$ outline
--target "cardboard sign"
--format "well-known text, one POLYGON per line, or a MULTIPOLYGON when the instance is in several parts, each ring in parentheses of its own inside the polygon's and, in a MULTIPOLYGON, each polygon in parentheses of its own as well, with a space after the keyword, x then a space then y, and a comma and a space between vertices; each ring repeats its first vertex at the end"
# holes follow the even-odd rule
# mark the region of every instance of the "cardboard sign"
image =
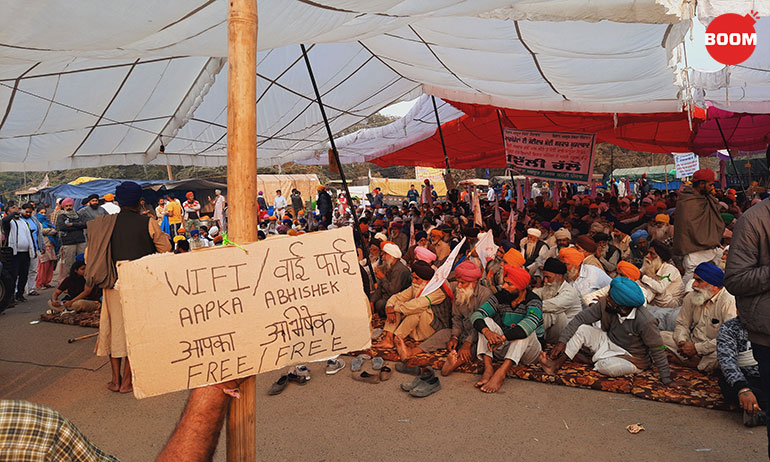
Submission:
POLYGON ((370 344, 368 301, 364 292, 351 228, 347 227, 295 237, 272 237, 264 241, 237 247, 219 247, 182 254, 158 254, 118 264, 119 286, 129 353, 134 376, 134 394, 140 398, 207 385, 266 372, 295 364, 327 359, 346 352, 368 348, 370 344))
POLYGON ((683 178, 692 176, 699 168, 699 157, 693 153, 681 154, 674 155, 676 174, 676 178, 683 178))
POLYGON ((588 183, 591 179, 594 159, 593 155, 595 135, 583 133, 547 132, 520 130, 504 128, 505 149, 508 167, 519 174, 539 179, 561 180, 573 183, 588 183))

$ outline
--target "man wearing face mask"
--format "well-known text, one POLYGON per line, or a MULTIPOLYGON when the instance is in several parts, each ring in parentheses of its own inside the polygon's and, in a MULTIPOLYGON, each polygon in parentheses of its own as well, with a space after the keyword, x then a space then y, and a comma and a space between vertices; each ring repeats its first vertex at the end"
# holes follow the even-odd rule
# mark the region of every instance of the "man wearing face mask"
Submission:
POLYGON ((543 323, 542 301, 535 293, 528 289, 531 277, 525 269, 504 264, 505 280, 501 289, 484 303, 471 316, 473 326, 479 333, 477 351, 484 363, 484 371, 481 380, 474 385, 486 393, 494 393, 500 389, 511 366, 523 364, 532 364, 536 362, 544 341, 545 331, 543 323), (503 361, 501 366, 495 370, 493 363, 495 359, 503 361))
POLYGON ((539 358, 545 372, 554 375, 568 359, 574 359, 583 347, 591 352, 594 369, 602 374, 613 377, 637 373, 654 365, 657 369, 661 382, 669 385, 672 381, 662 339, 655 319, 644 307, 645 298, 639 286, 633 281, 624 277, 617 277, 611 281, 609 294, 575 316, 562 333, 557 344, 553 348, 549 354, 541 353, 539 358), (601 321, 601 328, 591 325, 597 321, 601 321))
POLYGON ((532 290, 543 300, 543 313, 544 327, 546 331, 546 341, 552 343, 558 340, 561 332, 566 326, 582 309, 580 294, 565 279, 567 269, 566 265, 556 258, 549 258, 544 264, 543 269, 544 287, 532 290))
POLYGON ((693 290, 684 299, 682 307, 676 319, 676 327, 673 332, 661 332, 662 337, 669 350, 669 359, 677 364, 707 372, 713 371, 717 364, 717 339, 720 326, 726 321, 737 316, 734 296, 723 288, 724 272, 713 263, 705 262, 696 267, 693 278, 693 290))

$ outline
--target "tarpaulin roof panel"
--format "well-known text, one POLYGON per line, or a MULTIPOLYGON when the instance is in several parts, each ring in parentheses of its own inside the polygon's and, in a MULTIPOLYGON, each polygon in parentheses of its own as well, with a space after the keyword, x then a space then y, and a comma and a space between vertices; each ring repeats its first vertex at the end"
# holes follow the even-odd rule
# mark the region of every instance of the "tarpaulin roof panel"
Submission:
POLYGON ((730 148, 737 151, 754 151, 766 149, 770 143, 770 114, 756 114, 734 113, 722 110, 711 106, 707 111, 707 119, 699 126, 692 143, 693 152, 702 155, 709 155, 725 147, 722 135, 723 133, 730 148))

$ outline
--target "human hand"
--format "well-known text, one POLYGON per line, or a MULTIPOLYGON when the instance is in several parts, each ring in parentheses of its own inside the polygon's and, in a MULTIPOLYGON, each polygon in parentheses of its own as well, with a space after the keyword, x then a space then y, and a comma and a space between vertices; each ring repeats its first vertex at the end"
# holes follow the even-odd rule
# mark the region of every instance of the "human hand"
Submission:
POLYGON ((554 346, 550 352, 549 357, 552 359, 556 359, 560 357, 564 352, 566 348, 566 344, 562 342, 559 342, 554 346))
POLYGON ((740 405, 743 410, 750 413, 752 415, 761 410, 756 397, 753 392, 749 390, 738 394, 739 402, 740 405))
POLYGON ((454 337, 450 339, 450 340, 447 344, 447 349, 450 350, 455 350, 458 344, 458 342, 457 338, 454 337))
POLYGON ((471 359, 471 347, 470 343, 465 342, 461 347, 458 352, 458 357, 461 361, 465 362, 469 362, 471 359))
POLYGON ((71 300, 67 300, 69 301, 65 301, 64 304, 65 307, 70 307, 73 303, 73 301, 71 300))
POLYGON ((379 269, 375 269, 375 275, 377 278, 378 279, 384 279, 385 277, 384 272, 379 269))
POLYGON ((486 328, 483 332, 483 334, 487 340, 490 349, 493 350, 505 342, 505 337, 490 330, 490 329, 486 328))
POLYGON ((682 353, 689 357, 693 357, 698 356, 697 350, 692 342, 683 342, 680 346, 682 353))

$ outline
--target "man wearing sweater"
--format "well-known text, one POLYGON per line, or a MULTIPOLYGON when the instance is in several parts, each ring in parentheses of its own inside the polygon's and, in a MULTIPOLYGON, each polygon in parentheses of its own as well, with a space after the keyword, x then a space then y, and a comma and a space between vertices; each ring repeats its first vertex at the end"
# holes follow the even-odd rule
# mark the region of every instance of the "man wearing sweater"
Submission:
POLYGON ((624 277, 617 277, 611 282, 609 294, 574 317, 562 333, 559 341, 548 355, 541 353, 540 358, 544 370, 550 374, 555 374, 567 359, 574 359, 584 346, 591 352, 595 370, 605 375, 613 377, 637 373, 650 367, 652 362, 658 370, 661 382, 665 384, 671 383, 669 366, 662 340, 655 318, 644 308, 645 298, 641 288, 633 281, 624 277), (597 321, 601 321, 601 329, 591 325, 597 321))

